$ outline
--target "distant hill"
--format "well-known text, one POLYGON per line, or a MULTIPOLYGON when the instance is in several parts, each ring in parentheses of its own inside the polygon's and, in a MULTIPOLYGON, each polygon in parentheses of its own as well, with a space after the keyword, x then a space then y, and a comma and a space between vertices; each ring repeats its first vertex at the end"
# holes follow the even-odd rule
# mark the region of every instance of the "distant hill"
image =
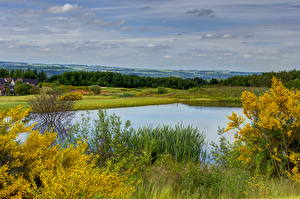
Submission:
POLYGON ((20 69, 24 70, 29 69, 36 70, 40 71, 41 70, 45 71, 49 76, 60 74, 67 71, 106 71, 115 72, 128 75, 134 75, 150 77, 167 77, 174 76, 172 77, 190 78, 199 77, 205 79, 210 79, 214 78, 219 79, 224 79, 235 76, 246 76, 256 74, 261 74, 258 72, 242 72, 222 70, 166 70, 150 69, 134 68, 112 67, 97 65, 85 65, 63 64, 44 64, 36 63, 14 62, 10 62, 0 61, 0 68, 9 69, 20 69))

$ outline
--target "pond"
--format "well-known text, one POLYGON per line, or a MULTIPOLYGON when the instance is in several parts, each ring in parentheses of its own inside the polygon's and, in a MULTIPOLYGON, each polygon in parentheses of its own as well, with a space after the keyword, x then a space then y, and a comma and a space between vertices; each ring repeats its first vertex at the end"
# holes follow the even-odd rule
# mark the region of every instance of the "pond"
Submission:
MULTIPOLYGON (((218 107, 190 106, 178 103, 180 104, 157 105, 151 106, 132 107, 124 108, 119 108, 107 109, 108 114, 115 114, 121 117, 122 121, 130 120, 133 127, 136 128, 142 127, 148 125, 152 125, 154 126, 166 124, 167 125, 174 125, 178 123, 182 123, 185 125, 191 125, 199 130, 199 131, 204 133, 206 137, 208 142, 212 141, 217 142, 219 139, 218 128, 225 128, 228 121, 229 121, 226 116, 230 115, 234 112, 242 115, 242 108, 218 107)), ((88 114, 91 119, 97 119, 98 110, 94 110, 90 111, 76 111, 75 118, 73 122, 80 122, 82 115, 86 115, 88 114)), ((230 136, 225 136, 231 139, 233 138, 230 136)))

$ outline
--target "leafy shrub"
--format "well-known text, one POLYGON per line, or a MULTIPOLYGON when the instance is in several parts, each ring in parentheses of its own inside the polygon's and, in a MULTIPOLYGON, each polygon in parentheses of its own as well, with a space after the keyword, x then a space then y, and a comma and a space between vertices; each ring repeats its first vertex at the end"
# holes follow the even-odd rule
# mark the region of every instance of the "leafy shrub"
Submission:
POLYGON ((160 94, 164 94, 168 93, 168 90, 166 88, 162 87, 158 87, 157 89, 157 93, 160 94))
POLYGON ((80 93, 76 92, 70 92, 72 93, 68 93, 60 97, 59 96, 59 100, 64 101, 75 101, 82 100, 82 95, 80 93))
POLYGON ((140 97, 143 96, 149 96, 156 93, 155 91, 151 90, 147 90, 140 92, 136 95, 140 97))
POLYGON ((20 82, 17 82, 14 88, 15 93, 18 95, 28 95, 32 93, 30 92, 33 86, 32 85, 20 82))
POLYGON ((130 97, 134 97, 135 95, 131 93, 126 92, 122 94, 118 97, 125 98, 130 97))
POLYGON ((40 88, 35 86, 32 86, 29 91, 31 95, 32 94, 39 94, 40 92, 40 88))
POLYGON ((67 141, 75 144, 79 141, 87 140, 88 144, 88 151, 93 154, 98 155, 97 162, 96 160, 97 165, 101 167, 106 166, 113 170, 121 170, 125 171, 143 167, 148 161, 147 154, 139 151, 139 152, 132 150, 128 147, 126 142, 127 136, 131 134, 130 131, 133 131, 133 127, 132 129, 128 120, 124 125, 119 117, 113 114, 109 116, 105 110, 99 110, 98 114, 98 118, 93 122, 94 126, 91 126, 91 122, 89 117, 83 117, 80 123, 75 124, 70 132, 69 130, 67 141))
POLYGON ((300 163, 300 139, 299 135, 300 123, 300 91, 289 90, 283 86, 282 82, 275 78, 272 81, 272 86, 269 91, 260 96, 256 96, 253 92, 246 91, 243 93, 241 98, 243 105, 243 110, 249 122, 247 124, 244 118, 234 113, 228 118, 231 120, 226 131, 237 130, 235 134, 236 140, 235 148, 239 153, 238 159, 249 168, 266 174, 275 175, 287 175, 300 182, 300 163))
POLYGON ((93 86, 89 86, 89 91, 96 95, 100 94, 101 92, 101 87, 98 85, 91 85, 93 86))
POLYGON ((285 83, 285 85, 289 88, 295 88, 300 89, 300 79, 293 79, 295 80, 291 80, 285 83))
POLYGON ((34 125, 30 126, 24 122, 24 118, 29 114, 29 110, 25 110, 20 107, 18 107, 0 114, 0 129, 1 127, 0 139, 0 198, 95 198, 96 196, 103 197, 112 197, 124 195, 129 195, 135 190, 127 181, 127 177, 114 172, 109 172, 104 168, 95 168, 95 157, 86 153, 87 143, 79 143, 75 146, 70 145, 66 148, 55 145, 56 137, 55 133, 44 132, 42 135, 37 131, 33 129, 34 125), (18 142, 18 136, 22 133, 27 133, 29 137, 23 142, 18 142))

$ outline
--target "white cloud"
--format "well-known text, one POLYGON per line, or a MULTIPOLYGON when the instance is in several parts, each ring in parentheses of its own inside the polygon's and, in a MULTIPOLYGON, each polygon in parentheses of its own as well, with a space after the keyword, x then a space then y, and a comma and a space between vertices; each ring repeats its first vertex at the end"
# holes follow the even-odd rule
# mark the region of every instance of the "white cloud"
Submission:
POLYGON ((253 56, 249 54, 245 54, 244 53, 243 58, 247 59, 252 57, 253 56))
POLYGON ((47 9, 48 13, 56 14, 65 13, 73 11, 80 9, 80 8, 81 7, 76 4, 71 4, 67 3, 62 6, 53 6, 49 8, 48 7, 48 11, 47 9))

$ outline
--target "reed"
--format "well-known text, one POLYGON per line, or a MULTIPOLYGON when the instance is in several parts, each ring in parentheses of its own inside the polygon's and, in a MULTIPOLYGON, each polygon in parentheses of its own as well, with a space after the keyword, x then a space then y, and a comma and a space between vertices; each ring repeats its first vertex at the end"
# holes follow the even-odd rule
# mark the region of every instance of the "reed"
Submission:
POLYGON ((182 124, 178 124, 174 126, 165 125, 156 127, 148 126, 139 129, 135 131, 129 131, 130 135, 126 136, 127 138, 126 143, 128 146, 130 148, 137 151, 141 151, 145 149, 150 149, 153 161, 161 154, 168 154, 175 158, 178 162, 190 161, 194 161, 205 160, 206 152, 205 136, 197 129, 190 126, 185 126, 182 124))

